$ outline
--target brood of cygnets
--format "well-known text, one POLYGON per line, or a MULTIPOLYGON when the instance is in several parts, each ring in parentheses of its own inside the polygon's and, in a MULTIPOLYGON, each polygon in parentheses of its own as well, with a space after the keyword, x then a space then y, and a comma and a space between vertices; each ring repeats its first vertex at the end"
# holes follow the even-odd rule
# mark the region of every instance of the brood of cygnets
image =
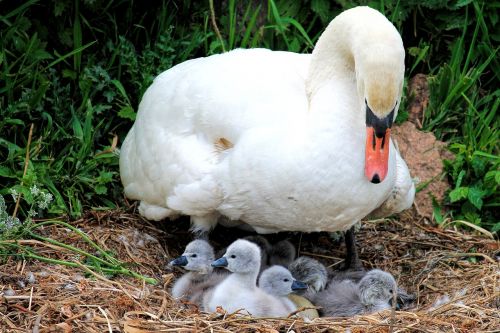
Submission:
POLYGON ((204 310, 212 312, 216 310, 219 306, 230 313, 238 311, 248 312, 250 315, 258 317, 276 317, 287 316, 289 312, 286 306, 277 298, 265 292, 256 286, 257 276, 259 273, 261 260, 260 249, 256 244, 246 240, 240 239, 231 244, 222 258, 216 260, 211 264, 215 267, 224 267, 232 273, 214 288, 211 293, 203 299, 204 310))
POLYGON ((190 215, 193 230, 208 232, 217 224, 221 214, 234 223, 244 222, 260 233, 287 231, 345 231, 374 211, 377 216, 387 216, 408 208, 413 204, 415 188, 407 166, 391 140, 391 127, 400 107, 405 68, 405 51, 400 34, 391 22, 381 13, 368 7, 357 7, 345 11, 334 18, 319 38, 311 55, 261 49, 241 49, 184 62, 159 75, 143 95, 134 124, 122 145, 120 157, 120 174, 126 197, 140 201, 139 213, 149 219, 160 220, 169 216, 190 215))
POLYGON ((326 268, 323 264, 316 260, 312 258, 305 256, 300 256, 288 266, 289 269, 293 276, 307 284, 308 286, 309 293, 314 293, 318 292, 322 290, 326 287, 328 280, 328 273, 326 268))
POLYGON ((376 269, 367 272, 365 276, 357 283, 350 280, 345 280, 338 282, 332 282, 327 289, 314 295, 312 299, 313 303, 321 308, 320 312, 322 316, 333 317, 345 317, 371 313, 384 310, 391 308, 390 302, 397 287, 394 277, 389 273, 376 269))

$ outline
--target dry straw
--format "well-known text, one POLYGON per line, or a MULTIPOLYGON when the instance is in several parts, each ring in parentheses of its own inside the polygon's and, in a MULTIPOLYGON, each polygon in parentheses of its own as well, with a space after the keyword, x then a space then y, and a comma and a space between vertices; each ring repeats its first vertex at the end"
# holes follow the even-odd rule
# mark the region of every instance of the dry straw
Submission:
MULTIPOLYGON (((496 255, 499 250, 498 242, 478 233, 439 228, 415 220, 411 214, 402 215, 400 219, 365 223, 358 235, 361 257, 366 265, 388 270, 396 276, 399 284, 417 296, 416 304, 403 311, 390 311, 351 318, 320 318, 308 323, 295 317, 254 319, 240 314, 216 313, 209 314, 201 312, 195 305, 177 302, 170 297, 169 290, 177 273, 166 271, 164 263, 179 253, 190 238, 189 234, 177 224, 166 232, 134 215, 120 212, 94 212, 72 223, 87 233, 92 240, 142 274, 153 277, 162 282, 154 287, 132 277, 112 277, 82 268, 51 265, 35 261, 15 261, 9 258, 0 268, 0 321, 0 332, 118 332, 135 333, 158 332, 429 332, 495 332, 500 330, 500 270, 496 255), (26 276, 31 271, 36 279, 28 284, 26 276)), ((300 250, 336 268, 345 249, 325 234, 290 236, 300 250)), ((22 241, 40 254, 53 258, 78 262, 83 259, 63 248, 33 240, 22 241)), ((87 244, 60 225, 41 228, 45 236, 91 251, 87 244)))

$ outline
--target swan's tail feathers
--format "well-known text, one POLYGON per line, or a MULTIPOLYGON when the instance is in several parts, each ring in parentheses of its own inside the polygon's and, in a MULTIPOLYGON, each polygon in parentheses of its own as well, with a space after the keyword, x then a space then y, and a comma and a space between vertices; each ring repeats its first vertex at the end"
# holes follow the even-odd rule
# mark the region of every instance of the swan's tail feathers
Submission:
POLYGON ((220 215, 218 212, 214 212, 203 216, 191 216, 191 225, 190 230, 195 236, 195 238, 200 238, 204 239, 205 237, 208 241, 208 233, 217 225, 220 215))
POLYGON ((150 220, 159 221, 164 219, 168 217, 172 218, 173 217, 177 217, 177 213, 176 215, 175 212, 170 209, 152 204, 150 204, 144 201, 141 201, 139 207, 139 211, 140 215, 145 217, 146 219, 150 220))
POLYGON ((193 230, 207 231, 213 228, 217 222, 218 216, 216 212, 217 207, 223 202, 223 195, 221 189, 215 181, 212 176, 208 175, 199 180, 192 183, 176 185, 172 193, 167 199, 167 206, 170 208, 183 214, 192 216, 193 230))

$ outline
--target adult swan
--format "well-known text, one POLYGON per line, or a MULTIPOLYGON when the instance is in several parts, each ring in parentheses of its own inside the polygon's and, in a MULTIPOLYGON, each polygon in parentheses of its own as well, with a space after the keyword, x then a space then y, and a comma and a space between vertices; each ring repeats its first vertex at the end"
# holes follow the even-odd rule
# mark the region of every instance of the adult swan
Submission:
POLYGON ((143 96, 135 123, 126 137, 121 151, 120 172, 127 197, 141 201, 139 211, 145 218, 157 220, 182 214, 190 215, 193 229, 208 232, 219 220, 227 224, 246 223, 260 233, 283 231, 301 231, 305 232, 346 230, 362 218, 375 211, 378 216, 396 213, 411 206, 415 190, 407 167, 390 139, 390 131, 400 104, 404 74, 404 48, 398 31, 380 12, 366 7, 358 7, 339 14, 327 27, 310 55, 260 49, 236 50, 218 55, 186 61, 159 75, 143 96))

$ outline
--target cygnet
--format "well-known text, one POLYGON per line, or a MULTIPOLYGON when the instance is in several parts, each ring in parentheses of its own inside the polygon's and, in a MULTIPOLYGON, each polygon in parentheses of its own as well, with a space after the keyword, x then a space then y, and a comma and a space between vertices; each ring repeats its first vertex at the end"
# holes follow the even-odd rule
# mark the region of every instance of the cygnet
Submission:
POLYGON ((256 283, 260 268, 261 260, 261 255, 259 246, 247 240, 240 239, 231 244, 228 248, 225 255, 211 264, 215 267, 224 267, 233 273, 215 287, 211 293, 207 294, 203 301, 204 309, 211 312, 216 311, 217 307, 221 307, 228 312, 247 311, 250 315, 258 317, 278 317, 287 316, 289 312, 287 308, 277 297, 270 295, 257 287, 256 283))
POLYGON ((332 282, 327 289, 322 292, 315 294, 312 300, 314 304, 321 307, 320 311, 322 316, 335 317, 346 317, 363 314, 367 314, 391 308, 390 302, 397 287, 394 277, 389 273, 376 269, 368 271, 358 283, 351 280, 345 280, 338 282, 332 282))
POLYGON ((293 276, 308 285, 308 294, 312 293, 316 293, 324 289, 328 281, 328 273, 326 268, 323 264, 316 260, 310 257, 305 256, 301 256, 291 263, 288 267, 293 276))
POLYGON ((206 241, 198 239, 191 242, 187 245, 183 254, 179 257, 171 261, 168 265, 182 267, 189 272, 187 272, 175 282, 171 293, 174 298, 182 298, 189 299, 192 294, 195 287, 205 282, 212 272, 214 268, 210 265, 214 259, 214 251, 212 246, 206 241))

